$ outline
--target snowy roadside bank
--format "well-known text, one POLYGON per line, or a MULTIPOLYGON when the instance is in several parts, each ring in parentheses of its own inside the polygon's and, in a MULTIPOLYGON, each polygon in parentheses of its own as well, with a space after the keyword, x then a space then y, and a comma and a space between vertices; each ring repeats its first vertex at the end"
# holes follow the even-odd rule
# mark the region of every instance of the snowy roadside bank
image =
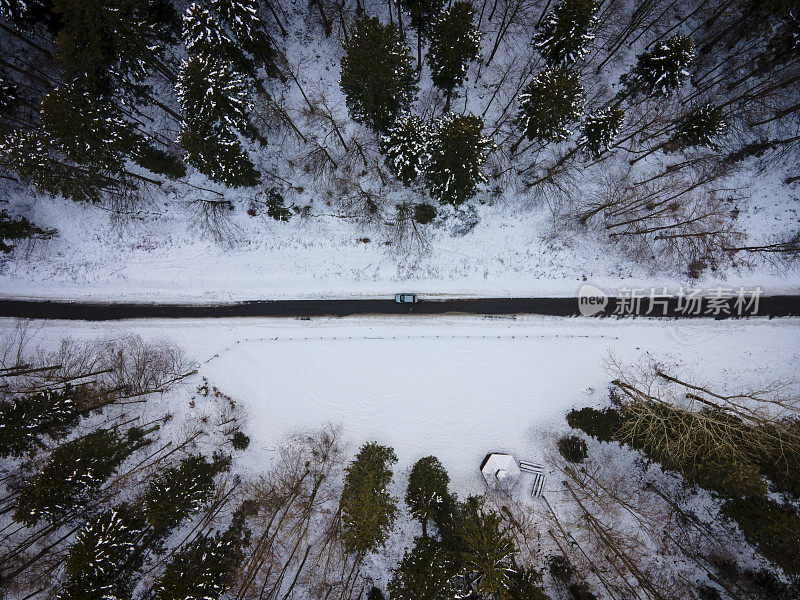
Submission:
MULTIPOLYGON (((16 201, 28 203, 32 219, 58 226, 59 236, 18 252, 0 265, 0 293, 6 298, 99 301, 126 301, 211 303, 244 300, 391 297, 394 293, 407 291, 437 297, 574 297, 583 283, 591 283, 612 294, 622 288, 667 288, 674 293, 681 287, 749 289, 760 287, 764 294, 800 294, 800 272, 759 263, 703 273, 700 279, 689 280, 686 274, 647 262, 639 263, 619 248, 607 245, 591 231, 553 231, 552 220, 542 207, 479 206, 480 221, 468 234, 453 237, 445 225, 431 229, 427 246, 404 249, 389 244, 393 238, 381 227, 362 227, 331 217, 278 223, 236 212, 231 215, 237 235, 220 243, 199 234, 190 209, 171 215, 147 215, 123 224, 113 221, 107 212, 96 206, 78 206, 60 199, 15 197, 16 201)), ((748 223, 760 230, 789 226, 798 219, 794 205, 777 195, 755 212, 748 223)))

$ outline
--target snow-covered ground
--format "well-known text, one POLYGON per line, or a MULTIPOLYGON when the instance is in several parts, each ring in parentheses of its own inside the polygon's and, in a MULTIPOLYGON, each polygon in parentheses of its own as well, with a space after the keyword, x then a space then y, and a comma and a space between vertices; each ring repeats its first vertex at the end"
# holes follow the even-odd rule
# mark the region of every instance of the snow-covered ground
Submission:
MULTIPOLYGON (((246 407, 249 418, 245 430, 255 442, 242 458, 253 471, 264 472, 285 435, 299 429, 317 429, 326 423, 341 424, 354 449, 363 441, 376 440, 395 447, 402 470, 424 455, 437 455, 448 470, 458 493, 473 492, 483 489, 477 465, 488 451, 507 451, 522 459, 541 460, 545 446, 552 447, 553 436, 567 429, 563 415, 572 407, 606 403, 609 377, 605 365, 611 354, 627 365, 647 358, 662 361, 670 371, 722 389, 740 390, 775 380, 792 381, 800 370, 800 320, 690 321, 555 319, 544 318, 400 317, 299 320, 279 319, 246 319, 183 321, 148 320, 108 323, 56 322, 38 323, 34 344, 49 346, 66 337, 89 339, 135 333, 146 339, 168 339, 180 345, 201 366, 189 385, 197 385, 203 377, 246 407)), ((182 389, 174 392, 175 402, 187 402, 192 394, 182 389)), ((9 331, 16 322, 2 319, 0 331, 9 331)))

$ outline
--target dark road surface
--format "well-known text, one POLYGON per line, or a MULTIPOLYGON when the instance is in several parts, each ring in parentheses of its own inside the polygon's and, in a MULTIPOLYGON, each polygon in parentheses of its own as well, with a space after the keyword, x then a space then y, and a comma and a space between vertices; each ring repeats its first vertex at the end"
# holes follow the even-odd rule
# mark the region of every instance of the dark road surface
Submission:
MULTIPOLYGON (((278 300, 215 304, 191 304, 103 303, 24 300, 0 300, 0 317, 100 321, 151 318, 179 319, 249 317, 305 317, 328 316, 417 314, 421 315, 444 314, 505 315, 522 314, 560 316, 580 316, 578 297, 568 298, 475 298, 428 300, 421 298, 416 304, 398 304, 392 299, 278 300)), ((609 297, 607 307, 595 316, 642 316, 676 318, 725 318, 745 316, 763 316, 767 317, 800 316, 800 296, 763 296, 746 305, 735 297, 716 300, 705 298, 699 303, 687 305, 686 299, 670 297, 651 306, 649 297, 644 296, 638 304, 625 297, 609 297)))

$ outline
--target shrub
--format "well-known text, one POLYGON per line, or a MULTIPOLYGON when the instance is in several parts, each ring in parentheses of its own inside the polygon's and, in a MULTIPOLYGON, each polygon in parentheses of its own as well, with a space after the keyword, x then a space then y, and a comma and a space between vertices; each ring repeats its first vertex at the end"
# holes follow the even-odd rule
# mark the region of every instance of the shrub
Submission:
POLYGON ((154 173, 162 174, 172 179, 179 179, 185 176, 186 172, 186 166, 180 159, 170 154, 152 146, 145 144, 144 143, 132 157, 137 164, 154 173))
POLYGON ((548 558, 548 569, 550 574, 555 578, 563 582, 569 581, 572 577, 574 573, 574 569, 568 559, 562 555, 555 555, 548 558))
POLYGON ((414 205, 414 220, 420 224, 428 224, 436 218, 437 214, 437 209, 432 205, 424 203, 414 205))
POLYGON ((14 246, 7 242, 35 237, 47 239, 57 232, 51 229, 43 229, 38 227, 23 217, 13 218, 8 215, 6 210, 0 210, 0 253, 7 253, 11 251, 14 246))
POLYGON ((621 425, 621 416, 618 410, 612 408, 608 408, 601 410, 586 407, 581 409, 574 409, 567 414, 567 421, 570 427, 581 430, 600 441, 608 442, 615 440, 621 425))
POLYGON ((800 546, 797 542, 800 538, 800 518, 792 507, 781 505, 764 497, 753 497, 728 500, 723 506, 723 514, 738 524, 748 542, 757 548, 763 556, 791 575, 800 575, 800 546))
POLYGON ((276 188, 271 188, 267 193, 267 198, 266 203, 268 216, 276 220, 285 222, 289 220, 291 216, 291 212, 289 208, 284 205, 284 197, 280 194, 276 188))
POLYGON ((580 582, 568 586, 568 590, 571 596, 575 600, 597 600, 597 598, 589 589, 586 583, 580 582))
POLYGON ((723 600, 719 590, 706 584, 701 584, 697 589, 698 596, 699 600, 723 600))
POLYGON ((576 436, 565 436, 560 439, 558 443, 558 449, 562 456, 568 461, 572 463, 581 463, 584 461, 588 454, 587 446, 584 440, 576 436))
POLYGON ((234 449, 242 451, 247 449, 250 443, 250 438, 241 431, 236 431, 231 438, 231 443, 234 449))
POLYGON ((373 586, 369 591, 367 595, 367 600, 384 600, 384 595, 382 591, 377 587, 373 586))

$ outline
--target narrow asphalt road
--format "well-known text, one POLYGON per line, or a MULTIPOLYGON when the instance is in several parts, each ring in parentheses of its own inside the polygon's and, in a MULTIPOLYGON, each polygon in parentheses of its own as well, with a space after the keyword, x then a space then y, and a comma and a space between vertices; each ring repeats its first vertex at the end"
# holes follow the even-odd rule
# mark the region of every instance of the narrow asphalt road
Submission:
MULTIPOLYGON (((0 317, 97 321, 153 318, 180 319, 247 317, 296 317, 415 314, 423 315, 446 314, 505 315, 522 314, 560 316, 580 316, 581 312, 578 298, 466 298, 437 300, 421 298, 416 304, 399 304, 390 299, 274 300, 216 304, 95 303, 87 302, 23 300, 0 300, 0 317)), ((641 316, 675 318, 729 318, 755 316, 771 317, 800 316, 800 296, 767 296, 743 298, 697 298, 690 300, 673 296, 652 301, 647 295, 637 300, 626 297, 610 297, 604 308, 596 316, 641 316)), ((589 306, 584 303, 584 314, 589 306)))

